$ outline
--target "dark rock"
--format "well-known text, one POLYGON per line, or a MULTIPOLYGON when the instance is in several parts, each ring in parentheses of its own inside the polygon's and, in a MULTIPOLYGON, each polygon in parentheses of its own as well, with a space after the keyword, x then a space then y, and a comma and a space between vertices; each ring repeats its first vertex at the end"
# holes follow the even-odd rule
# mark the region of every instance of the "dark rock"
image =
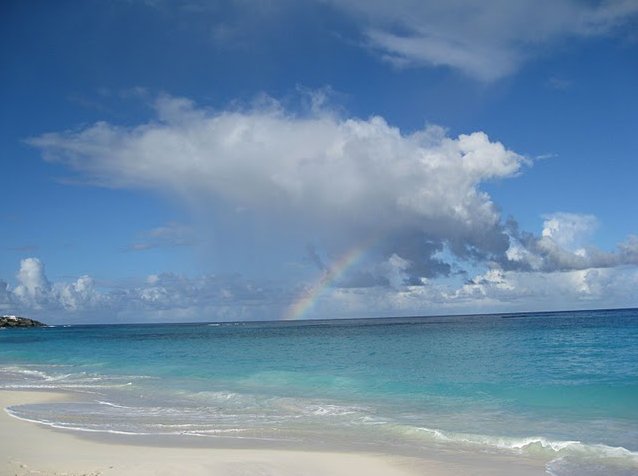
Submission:
POLYGON ((46 325, 38 321, 32 319, 10 315, 0 316, 0 328, 27 327, 45 327, 46 325))

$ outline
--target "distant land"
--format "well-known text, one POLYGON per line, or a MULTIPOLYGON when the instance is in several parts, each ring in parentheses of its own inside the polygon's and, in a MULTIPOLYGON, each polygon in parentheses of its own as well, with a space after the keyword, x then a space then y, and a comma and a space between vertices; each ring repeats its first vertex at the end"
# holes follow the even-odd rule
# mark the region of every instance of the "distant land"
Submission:
POLYGON ((11 315, 4 315, 0 317, 0 328, 28 327, 42 327, 46 326, 44 323, 28 318, 11 315))

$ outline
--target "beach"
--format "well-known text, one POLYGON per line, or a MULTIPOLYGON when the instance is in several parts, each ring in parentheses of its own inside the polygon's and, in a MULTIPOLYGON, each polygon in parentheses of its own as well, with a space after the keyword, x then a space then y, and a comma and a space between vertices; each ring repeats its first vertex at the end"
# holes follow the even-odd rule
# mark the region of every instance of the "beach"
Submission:
MULTIPOLYGON (((514 474, 531 476, 544 474, 542 466, 530 462, 495 460, 481 468, 476 466, 476 461, 466 456, 459 457, 457 461, 450 461, 450 456, 437 460, 384 454, 290 450, 261 448, 233 449, 198 446, 176 445, 172 447, 141 437, 135 443, 127 438, 111 437, 107 439, 89 437, 81 432, 62 431, 14 418, 2 411, 0 415, 0 474, 24 476, 28 475, 87 476, 110 475, 132 476, 225 475, 322 476, 330 475, 405 476, 428 475, 436 476, 461 475, 501 475, 514 474)), ((3 409, 12 405, 73 400, 73 395, 55 392, 1 391, 0 405, 3 409)))

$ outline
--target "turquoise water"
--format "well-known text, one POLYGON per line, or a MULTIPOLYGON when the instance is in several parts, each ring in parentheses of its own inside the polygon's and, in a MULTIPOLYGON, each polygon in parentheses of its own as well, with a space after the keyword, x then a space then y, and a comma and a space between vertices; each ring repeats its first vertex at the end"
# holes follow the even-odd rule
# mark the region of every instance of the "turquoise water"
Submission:
POLYGON ((8 408, 11 415, 63 428, 120 433, 185 435, 204 438, 255 439, 290 444, 366 448, 415 453, 425 449, 442 448, 524 455, 543 460, 550 475, 622 474, 638 474, 638 310, 617 310, 452 317, 211 324, 80 326, 0 331, 0 388, 13 389, 45 388, 80 391, 85 397, 82 403, 25 405, 8 408))

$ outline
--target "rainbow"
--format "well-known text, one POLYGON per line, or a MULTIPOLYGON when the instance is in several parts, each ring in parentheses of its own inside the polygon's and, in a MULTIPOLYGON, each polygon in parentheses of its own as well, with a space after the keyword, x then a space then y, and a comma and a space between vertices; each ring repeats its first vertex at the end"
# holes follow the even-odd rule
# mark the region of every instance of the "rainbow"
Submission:
POLYGON ((369 246, 371 240, 366 240, 365 242, 354 247, 342 255, 332 266, 325 270, 322 274, 311 286, 306 288, 287 309, 283 316, 283 320, 296 320, 302 318, 305 313, 313 306, 322 292, 342 276, 346 271, 363 257, 369 246))

